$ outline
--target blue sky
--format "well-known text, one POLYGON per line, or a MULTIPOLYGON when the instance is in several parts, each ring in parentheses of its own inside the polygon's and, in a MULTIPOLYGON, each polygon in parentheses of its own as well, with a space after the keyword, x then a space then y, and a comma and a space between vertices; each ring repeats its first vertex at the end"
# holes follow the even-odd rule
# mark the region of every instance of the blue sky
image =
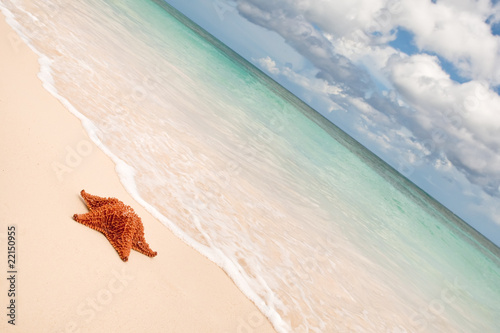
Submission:
POLYGON ((500 3, 487 0, 353 0, 349 2, 336 0, 166 0, 172 5, 291 91, 398 170, 500 246, 500 84, 500 3))

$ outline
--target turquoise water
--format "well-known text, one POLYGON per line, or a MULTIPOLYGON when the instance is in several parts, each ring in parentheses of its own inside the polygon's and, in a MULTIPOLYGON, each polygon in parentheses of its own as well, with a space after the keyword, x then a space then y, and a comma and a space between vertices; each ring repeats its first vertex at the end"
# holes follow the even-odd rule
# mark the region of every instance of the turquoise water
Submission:
POLYGON ((34 3, 0 0, 11 22, 38 52, 44 66, 41 77, 48 89, 82 120, 91 137, 115 162, 122 181, 129 192, 178 236, 223 268, 239 287, 260 309, 280 332, 495 332, 500 328, 500 251, 462 221, 320 115, 168 5, 158 1, 84 1, 68 4, 57 1, 34 3))

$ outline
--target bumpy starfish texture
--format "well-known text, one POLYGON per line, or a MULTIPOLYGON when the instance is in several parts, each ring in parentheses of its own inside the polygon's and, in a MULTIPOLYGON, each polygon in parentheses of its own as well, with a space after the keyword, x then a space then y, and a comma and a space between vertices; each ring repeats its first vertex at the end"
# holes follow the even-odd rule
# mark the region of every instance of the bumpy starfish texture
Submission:
POLYGON ((83 214, 74 214, 73 218, 78 222, 104 234, 108 240, 116 250, 123 261, 128 261, 131 248, 150 257, 156 256, 157 252, 152 251, 149 246, 144 237, 144 227, 140 218, 131 207, 126 205, 122 202, 115 198, 104 198, 88 194, 82 189, 81 194, 90 212, 83 214))

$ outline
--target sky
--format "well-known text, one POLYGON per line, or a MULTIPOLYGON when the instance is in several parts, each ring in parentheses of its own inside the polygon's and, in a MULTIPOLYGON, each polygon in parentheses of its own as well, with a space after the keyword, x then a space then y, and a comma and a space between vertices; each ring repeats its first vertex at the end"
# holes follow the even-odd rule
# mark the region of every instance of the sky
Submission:
POLYGON ((487 237, 500 246, 500 6, 498 0, 191 0, 165 0, 285 87, 380 157, 487 237))

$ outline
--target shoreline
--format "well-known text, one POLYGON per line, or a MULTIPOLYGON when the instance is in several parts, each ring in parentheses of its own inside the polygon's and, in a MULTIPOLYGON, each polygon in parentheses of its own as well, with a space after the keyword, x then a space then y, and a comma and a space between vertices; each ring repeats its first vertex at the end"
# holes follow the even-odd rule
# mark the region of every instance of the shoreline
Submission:
MULTIPOLYGON (((16 265, 15 326, 9 324, 7 315, 0 323, 0 331, 75 332, 116 331, 129 332, 153 331, 186 332, 275 332, 269 321, 239 289, 221 268, 184 243, 133 199, 120 182, 113 162, 89 138, 80 121, 46 90, 37 76, 40 70, 38 58, 9 26, 3 15, 0 21, 0 88, 1 144, 2 148, 0 182, 3 188, 0 206, 3 218, 1 223, 0 240, 3 249, 7 246, 7 226, 16 225, 16 265), (152 259, 132 250, 128 263, 124 263, 103 235, 74 221, 73 214, 88 212, 78 192, 83 189, 98 196, 115 197, 132 207, 141 218, 144 225, 146 240, 158 256, 152 259)), ((6 292, 0 292, 0 304, 8 306, 9 300, 6 292)), ((7 275, 6 261, 3 266, 7 275)))

